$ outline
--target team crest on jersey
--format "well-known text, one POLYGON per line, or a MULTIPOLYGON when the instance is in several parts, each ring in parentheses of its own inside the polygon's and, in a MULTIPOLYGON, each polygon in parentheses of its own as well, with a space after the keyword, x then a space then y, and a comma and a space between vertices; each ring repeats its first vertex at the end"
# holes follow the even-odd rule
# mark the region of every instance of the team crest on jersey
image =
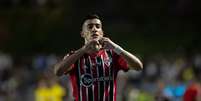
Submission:
POLYGON ((109 67, 110 67, 112 60, 110 59, 104 59, 104 63, 109 67))
POLYGON ((84 74, 81 76, 81 84, 86 87, 88 87, 92 85, 93 83, 93 78, 91 74, 86 74, 88 73, 84 74))

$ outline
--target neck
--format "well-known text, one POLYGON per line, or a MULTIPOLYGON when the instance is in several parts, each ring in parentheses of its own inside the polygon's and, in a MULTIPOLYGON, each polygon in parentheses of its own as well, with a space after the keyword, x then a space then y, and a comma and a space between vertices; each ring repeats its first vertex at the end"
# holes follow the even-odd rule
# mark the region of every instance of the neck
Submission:
POLYGON ((87 44, 89 42, 85 39, 84 38, 85 43, 83 44, 87 44))

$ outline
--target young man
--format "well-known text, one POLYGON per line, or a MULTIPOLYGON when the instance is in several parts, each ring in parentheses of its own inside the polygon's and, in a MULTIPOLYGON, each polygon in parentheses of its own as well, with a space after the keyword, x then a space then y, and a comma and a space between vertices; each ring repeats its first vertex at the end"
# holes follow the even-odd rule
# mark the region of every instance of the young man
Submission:
POLYGON ((58 77, 64 74, 69 74, 70 76, 73 89, 73 96, 75 101, 116 101, 116 80, 118 71, 121 70, 127 71, 129 70, 128 66, 131 69, 138 70, 142 70, 143 66, 141 62, 138 58, 122 48, 111 40, 109 38, 105 37, 102 28, 102 23, 98 16, 96 15, 89 15, 84 21, 82 28, 81 35, 84 38, 85 42, 84 46, 79 49, 76 51, 70 54, 65 56, 63 60, 59 61, 55 66, 55 73, 58 77))

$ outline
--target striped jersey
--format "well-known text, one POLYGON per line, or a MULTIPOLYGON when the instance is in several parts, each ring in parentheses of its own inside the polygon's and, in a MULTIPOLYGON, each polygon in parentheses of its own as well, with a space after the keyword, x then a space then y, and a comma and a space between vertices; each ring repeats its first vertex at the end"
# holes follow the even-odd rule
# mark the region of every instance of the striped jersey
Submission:
POLYGON ((127 63, 124 59, 124 58, 119 55, 117 55, 114 51, 110 50, 100 50, 100 51, 94 54, 85 54, 76 61, 71 67, 72 68, 70 72, 69 73, 71 81, 73 93, 74 101, 116 101, 116 80, 118 71, 121 70, 128 71, 128 68, 127 63))

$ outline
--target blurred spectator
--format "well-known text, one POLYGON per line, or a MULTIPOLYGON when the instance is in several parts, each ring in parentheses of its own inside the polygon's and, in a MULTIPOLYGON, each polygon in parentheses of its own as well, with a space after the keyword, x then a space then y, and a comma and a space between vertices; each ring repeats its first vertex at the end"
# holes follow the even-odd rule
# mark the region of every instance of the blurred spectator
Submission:
POLYGON ((0 71, 1 71, 5 69, 11 68, 13 65, 12 57, 8 54, 4 53, 0 51, 0 71))
POLYGON ((197 76, 201 74, 197 74, 197 71, 195 70, 192 72, 194 76, 195 77, 191 78, 193 80, 190 80, 189 87, 188 85, 187 89, 184 94, 183 99, 185 101, 201 101, 201 90, 200 77, 197 76))
MULTIPOLYGON (((137 97, 136 101, 154 101, 154 97, 146 91, 142 90, 143 91, 140 91, 137 97)), ((132 101, 134 101, 133 99, 132 101)))
POLYGON ((47 56, 46 59, 47 66, 48 68, 53 67, 53 65, 57 62, 57 58, 55 54, 51 54, 47 56))
POLYGON ((157 62, 151 61, 150 61, 146 64, 145 69, 145 73, 148 79, 149 78, 150 80, 154 80, 157 79, 158 75, 158 67, 156 63, 157 62))
POLYGON ((201 79, 201 54, 200 53, 196 53, 193 59, 193 62, 194 68, 193 68, 195 73, 196 73, 197 78, 200 79, 201 79))
POLYGON ((50 93, 47 85, 45 80, 39 80, 37 88, 35 90, 35 101, 49 101, 49 93, 50 93))
POLYGON ((39 71, 44 71, 45 70, 47 66, 46 57, 44 54, 40 54, 36 56, 33 58, 33 64, 32 64, 35 69, 39 71))
MULTIPOLYGON (((139 89, 138 89, 133 85, 131 83, 129 83, 125 86, 125 88, 123 89, 123 92, 122 95, 123 95, 122 97, 123 97, 123 99, 121 99, 121 101, 136 101, 138 94, 139 94, 139 89)), ((119 101, 120 101, 120 100, 119 101)))
POLYGON ((64 99, 65 93, 65 89, 58 83, 54 80, 48 81, 42 79, 42 81, 41 79, 38 83, 38 86, 35 90, 35 101, 63 101, 64 99))
POLYGON ((190 84, 187 89, 184 95, 183 100, 186 101, 201 101, 201 85, 197 82, 193 82, 195 83, 190 84))
POLYGON ((66 94, 66 90, 57 82, 53 80, 51 80, 50 84, 50 88, 51 96, 53 100, 50 101, 63 101, 64 99, 65 94, 66 96, 65 92, 66 94))
MULTIPOLYGON (((166 95, 168 94, 164 94, 168 92, 165 91, 165 86, 164 82, 163 82, 159 80, 157 83, 158 88, 157 89, 156 93, 155 94, 155 101, 170 101, 170 97, 169 99, 170 94, 166 95)), ((171 93, 171 95, 172 95, 172 94, 171 93)))

